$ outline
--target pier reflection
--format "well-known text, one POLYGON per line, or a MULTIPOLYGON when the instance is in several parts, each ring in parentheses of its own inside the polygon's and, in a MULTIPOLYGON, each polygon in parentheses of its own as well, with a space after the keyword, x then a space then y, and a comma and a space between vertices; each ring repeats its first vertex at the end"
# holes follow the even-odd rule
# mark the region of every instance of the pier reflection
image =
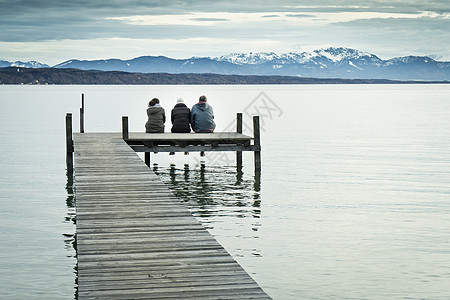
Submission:
MULTIPOLYGON (((67 194, 66 199, 67 213, 64 219, 64 222, 76 225, 76 209, 74 193, 73 186, 73 171, 67 171, 66 174, 67 179, 66 184, 66 190, 67 194)), ((76 259, 77 253, 77 244, 76 240, 75 225, 73 233, 64 233, 63 235, 64 239, 65 247, 69 254, 67 255, 70 257, 75 257, 76 259)), ((74 268, 75 280, 75 284, 74 299, 78 299, 77 269, 77 265, 75 263, 74 268)))
POLYGON ((261 213, 261 172, 256 172, 253 177, 244 173, 242 167, 224 166, 209 166, 203 163, 192 167, 187 163, 182 167, 172 164, 168 167, 162 167, 157 164, 153 164, 153 171, 164 181, 180 200, 186 203, 194 216, 202 218, 208 218, 216 216, 221 217, 259 218, 261 213))
POLYGON ((203 163, 191 165, 185 164, 181 166, 173 164, 167 167, 153 165, 153 169, 181 201, 185 203, 191 212, 213 236, 215 236, 234 257, 262 257, 263 253, 256 245, 255 240, 260 238, 260 231, 262 227, 261 216, 261 172, 246 173, 242 167, 209 165, 203 163))

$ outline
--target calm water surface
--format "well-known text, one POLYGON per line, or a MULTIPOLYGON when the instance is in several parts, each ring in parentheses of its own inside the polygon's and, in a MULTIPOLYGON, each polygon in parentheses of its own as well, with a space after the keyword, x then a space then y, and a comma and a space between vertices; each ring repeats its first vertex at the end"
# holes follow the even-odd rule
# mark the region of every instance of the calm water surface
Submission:
MULTIPOLYGON (((120 131, 121 115, 129 115, 131 131, 144 131, 145 111, 149 98, 159 97, 167 114, 181 95, 191 107, 200 94, 206 94, 214 109, 219 130, 234 130, 235 112, 244 112, 244 123, 250 125, 252 113, 261 115, 262 137, 262 173, 254 174, 252 153, 245 153, 243 170, 236 169, 233 153, 209 153, 204 159, 197 154, 168 156, 164 153, 152 155, 152 168, 218 240, 274 299, 450 299, 450 85, 306 85, 301 86, 0 86, 0 140, 0 241, 0 295, 6 299, 74 299, 75 288, 74 211, 70 179, 65 172, 64 116, 66 112, 74 112, 74 126, 77 131, 81 92, 86 94, 86 131, 120 131)), ((249 126, 244 126, 244 133, 251 134, 249 126)))

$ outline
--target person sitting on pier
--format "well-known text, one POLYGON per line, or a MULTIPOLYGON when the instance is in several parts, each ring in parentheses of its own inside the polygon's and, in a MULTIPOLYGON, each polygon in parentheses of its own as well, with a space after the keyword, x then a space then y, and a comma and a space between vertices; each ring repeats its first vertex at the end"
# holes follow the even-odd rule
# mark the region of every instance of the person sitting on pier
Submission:
POLYGON ((216 125, 214 121, 214 115, 212 107, 208 104, 206 96, 203 95, 199 97, 199 102, 192 107, 191 114, 191 119, 192 129, 197 133, 211 133, 215 130, 216 125))
POLYGON ((148 120, 145 125, 147 134, 148 133, 164 133, 164 124, 166 120, 164 108, 160 106, 160 102, 158 98, 154 98, 149 102, 149 106, 147 110, 148 120))
MULTIPOLYGON (((172 129, 171 130, 172 133, 190 133, 191 129, 190 124, 190 114, 191 112, 189 108, 184 104, 184 100, 182 98, 178 98, 177 103, 171 112, 172 129)), ((173 155, 176 153, 174 152, 170 152, 169 155, 173 155)), ((190 154, 187 152, 185 152, 185 156, 186 155, 190 154)))
POLYGON ((171 132, 174 133, 190 133, 191 129, 190 126, 190 114, 191 112, 189 108, 187 107, 182 98, 178 98, 177 103, 174 107, 171 112, 171 117, 172 125, 171 132))

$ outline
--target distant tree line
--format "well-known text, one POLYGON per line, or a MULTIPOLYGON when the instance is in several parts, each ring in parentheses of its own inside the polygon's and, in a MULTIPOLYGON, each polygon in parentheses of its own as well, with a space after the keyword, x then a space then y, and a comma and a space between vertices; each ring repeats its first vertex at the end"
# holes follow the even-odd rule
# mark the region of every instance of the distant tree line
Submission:
POLYGON ((379 79, 329 79, 309 78, 290 76, 272 76, 238 75, 200 74, 179 74, 157 73, 132 73, 117 71, 105 71, 70 69, 6 67, 8 68, 0 68, 0 84, 47 85, 158 85, 207 85, 230 84, 234 85, 241 84, 381 84, 404 83, 443 83, 441 82, 419 81, 398 81, 379 79))

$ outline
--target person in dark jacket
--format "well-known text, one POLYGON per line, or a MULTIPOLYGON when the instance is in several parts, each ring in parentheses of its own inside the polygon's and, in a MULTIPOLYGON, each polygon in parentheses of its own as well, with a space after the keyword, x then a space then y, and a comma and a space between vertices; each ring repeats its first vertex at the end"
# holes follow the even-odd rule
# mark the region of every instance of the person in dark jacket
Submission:
POLYGON ((207 99, 204 95, 199 98, 199 102, 192 107, 191 114, 191 121, 192 129, 197 133, 211 133, 215 130, 216 125, 214 121, 214 115, 212 107, 207 103, 207 99))
POLYGON ((171 132, 174 133, 188 133, 191 131, 190 124, 190 110, 185 104, 183 99, 182 98, 178 98, 177 103, 171 112, 171 120, 173 127, 172 125, 171 132))
POLYGON ((149 105, 147 109, 148 120, 145 125, 147 134, 148 133, 164 133, 164 124, 166 120, 165 113, 164 109, 160 106, 159 101, 159 99, 155 98, 153 98, 149 103, 149 105))

